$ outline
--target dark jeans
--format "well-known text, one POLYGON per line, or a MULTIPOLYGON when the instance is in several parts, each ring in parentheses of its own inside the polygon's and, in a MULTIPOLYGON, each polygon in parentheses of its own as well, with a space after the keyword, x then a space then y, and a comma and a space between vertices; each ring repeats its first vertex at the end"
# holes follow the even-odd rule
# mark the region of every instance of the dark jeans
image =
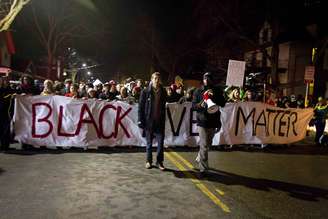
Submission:
POLYGON ((316 132, 315 139, 315 143, 319 143, 319 138, 323 135, 326 123, 325 120, 320 121, 318 120, 316 121, 315 122, 316 132))
POLYGON ((163 163, 164 159, 164 133, 155 133, 150 131, 146 131, 146 139, 147 143, 146 148, 147 155, 146 156, 147 162, 152 163, 152 147, 153 139, 155 136, 157 143, 157 163, 163 163))

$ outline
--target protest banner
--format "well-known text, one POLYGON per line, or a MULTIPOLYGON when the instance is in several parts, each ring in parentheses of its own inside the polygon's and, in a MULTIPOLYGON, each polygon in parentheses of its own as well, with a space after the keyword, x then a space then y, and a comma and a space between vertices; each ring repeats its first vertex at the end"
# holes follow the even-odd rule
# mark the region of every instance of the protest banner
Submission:
MULTIPOLYGON (((15 138, 20 142, 38 146, 86 147, 93 146, 145 146, 146 142, 143 136, 143 130, 137 126, 138 105, 130 105, 122 101, 80 100, 59 96, 17 96, 15 108, 15 138)), ((224 144, 264 144, 268 143, 279 144, 291 143, 301 140, 305 137, 306 127, 313 114, 313 109, 282 109, 258 102, 242 102, 240 103, 228 103, 225 107, 220 109, 222 128, 214 137, 213 145, 224 144)), ((167 104, 165 131, 165 145, 180 145, 197 146, 199 140, 196 121, 196 112, 192 109, 191 102, 182 104, 167 104)))

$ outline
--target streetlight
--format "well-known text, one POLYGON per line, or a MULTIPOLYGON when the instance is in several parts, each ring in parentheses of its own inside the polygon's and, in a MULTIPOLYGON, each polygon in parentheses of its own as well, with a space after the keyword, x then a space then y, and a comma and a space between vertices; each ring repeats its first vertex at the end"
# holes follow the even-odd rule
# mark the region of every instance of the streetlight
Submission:
POLYGON ((90 77, 91 73, 89 70, 87 73, 90 77))
POLYGON ((88 65, 85 63, 83 63, 82 66, 85 67, 88 65))

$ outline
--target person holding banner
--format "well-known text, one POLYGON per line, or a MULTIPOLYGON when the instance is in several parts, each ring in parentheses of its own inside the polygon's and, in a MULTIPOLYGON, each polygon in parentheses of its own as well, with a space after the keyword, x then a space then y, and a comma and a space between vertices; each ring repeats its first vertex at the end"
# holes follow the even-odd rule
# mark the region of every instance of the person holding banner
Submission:
POLYGON ((53 95, 55 94, 54 87, 53 88, 53 83, 52 81, 47 79, 47 80, 44 81, 44 86, 43 90, 40 95, 44 96, 53 95))
POLYGON ((220 116, 220 111, 218 110, 218 106, 223 107, 225 106, 226 101, 221 90, 218 87, 214 86, 213 76, 209 71, 203 75, 203 86, 195 91, 192 103, 193 105, 193 109, 195 109, 197 113, 196 117, 200 141, 199 142, 200 147, 196 160, 199 165, 200 174, 204 175, 208 169, 208 152, 209 148, 212 144, 212 141, 215 134, 221 127, 220 116), (215 108, 217 110, 210 110, 215 108))
POLYGON ((1 131, 0 134, 0 150, 6 150, 9 148, 10 144, 11 137, 10 130, 10 125, 12 113, 11 110, 12 110, 11 103, 11 96, 14 92, 9 86, 9 81, 8 77, 0 77, 0 117, 1 115, 0 126, 1 131))
POLYGON ((161 84, 160 79, 160 72, 154 72, 151 77, 151 82, 148 87, 143 90, 140 97, 139 101, 138 118, 138 126, 145 130, 147 143, 146 150, 147 155, 146 159, 146 168, 149 169, 152 167, 152 142, 154 137, 156 137, 157 143, 157 165, 160 170, 166 170, 163 164, 164 158, 164 147, 165 119, 166 100, 167 98, 166 92, 161 84))
POLYGON ((316 105, 314 109, 314 124, 316 128, 315 143, 320 146, 320 142, 319 141, 321 137, 324 133, 324 131, 326 124, 326 120, 328 117, 328 106, 327 102, 324 98, 320 97, 318 98, 318 102, 316 105))

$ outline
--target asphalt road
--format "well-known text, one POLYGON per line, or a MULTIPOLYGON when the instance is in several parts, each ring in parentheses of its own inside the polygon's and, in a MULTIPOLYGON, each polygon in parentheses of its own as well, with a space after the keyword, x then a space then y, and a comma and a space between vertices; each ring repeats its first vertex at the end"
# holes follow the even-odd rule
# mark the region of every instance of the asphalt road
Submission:
POLYGON ((327 208, 328 204, 328 148, 319 148, 314 146, 300 145, 292 145, 287 148, 257 149, 234 148, 227 150, 211 150, 209 156, 211 171, 206 177, 199 178, 194 160, 198 149, 184 148, 176 148, 166 149, 165 156, 165 164, 168 170, 163 172, 156 168, 148 170, 144 168, 145 160, 145 154, 144 149, 129 148, 117 148, 93 150, 45 150, 39 149, 23 151, 15 150, 0 153, 0 218, 158 218, 328 218, 327 208))

